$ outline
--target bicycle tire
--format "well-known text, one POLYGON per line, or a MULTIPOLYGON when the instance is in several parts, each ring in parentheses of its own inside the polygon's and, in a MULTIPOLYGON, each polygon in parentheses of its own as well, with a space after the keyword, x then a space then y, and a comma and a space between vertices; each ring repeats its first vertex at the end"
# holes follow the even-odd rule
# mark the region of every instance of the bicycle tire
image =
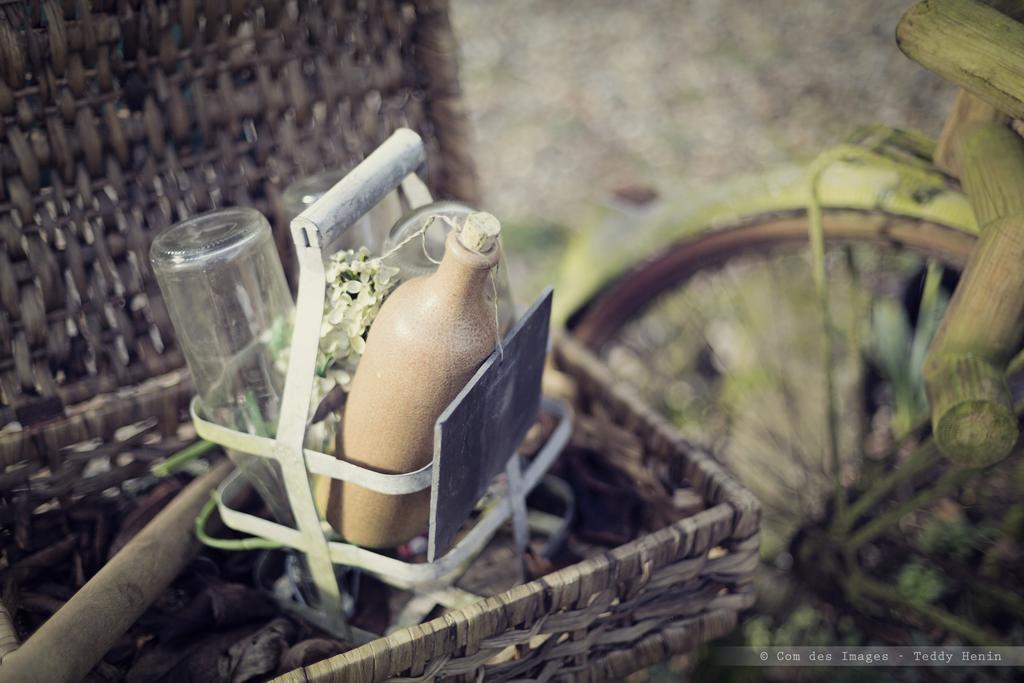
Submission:
MULTIPOLYGON (((750 215, 723 225, 716 225, 678 241, 618 276, 569 317, 567 326, 572 334, 588 347, 599 351, 620 329, 645 312, 656 299, 684 283, 698 272, 719 267, 736 256, 781 248, 805 246, 809 240, 806 209, 750 215)), ((826 245, 858 243, 873 243, 912 251, 938 260, 945 265, 960 270, 966 262, 977 236, 973 233, 926 220, 881 212, 838 209, 826 209, 823 213, 823 232, 826 245)))

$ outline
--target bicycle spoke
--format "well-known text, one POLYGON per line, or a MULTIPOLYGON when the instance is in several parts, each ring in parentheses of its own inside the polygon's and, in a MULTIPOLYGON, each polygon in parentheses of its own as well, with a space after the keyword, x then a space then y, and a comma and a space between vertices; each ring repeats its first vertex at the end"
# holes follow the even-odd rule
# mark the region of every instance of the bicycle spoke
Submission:
MULTIPOLYGON (((782 349, 776 345, 773 354, 776 360, 777 379, 780 384, 788 419, 786 423, 789 429, 792 441, 799 447, 795 450, 801 455, 805 467, 816 468, 823 466, 823 461, 801 446, 804 440, 798 438, 797 427, 801 422, 797 409, 798 392, 794 389, 791 378, 797 375, 790 372, 784 366, 782 349)), ((782 291, 782 279, 779 274, 777 262, 772 261, 770 267, 770 274, 776 291, 782 291)), ((778 303, 775 299, 771 297, 770 302, 773 307, 772 320, 777 324, 778 318, 776 314, 778 303)), ((782 338, 776 334, 776 341, 782 338)), ((827 470, 822 469, 823 474, 827 470)))
POLYGON ((897 486, 908 481, 921 472, 942 462, 942 458, 933 441, 929 439, 917 447, 905 461, 894 466, 887 475, 873 482, 871 487, 850 503, 842 515, 835 515, 833 528, 837 536, 848 532, 859 518, 891 492, 897 486))
POLYGON ((844 262, 849 276, 848 294, 851 300, 850 343, 850 356, 853 366, 852 394, 855 398, 853 405, 855 432, 853 440, 854 449, 862 451, 869 428, 864 394, 866 388, 865 375, 866 371, 863 353, 864 344, 863 325, 869 318, 873 296, 872 289, 861 280, 861 270, 856 261, 853 246, 843 247, 844 262))
POLYGON ((808 209, 809 240, 813 263, 812 271, 819 301, 822 329, 822 348, 826 410, 827 454, 831 465, 834 484, 834 503, 837 514, 842 514, 845 504, 845 493, 842 485, 839 456, 838 431, 838 409, 836 404, 835 387, 832 364, 832 338, 831 333, 832 323, 828 295, 828 285, 825 264, 823 216, 818 190, 818 180, 831 159, 826 157, 812 165, 813 170, 810 176, 808 209))
POLYGON ((952 469, 944 474, 934 485, 923 490, 913 497, 884 514, 873 518, 845 540, 844 546, 847 551, 854 552, 865 543, 875 538, 891 527, 898 523, 903 516, 926 505, 946 495, 976 475, 979 470, 967 468, 961 469, 952 469))
POLYGON ((846 588, 847 592, 854 596, 865 594, 891 605, 897 605, 916 612, 924 616, 967 641, 976 645, 994 646, 1000 644, 1001 640, 993 634, 980 628, 940 607, 912 600, 905 597, 894 587, 869 578, 857 571, 848 578, 846 588))

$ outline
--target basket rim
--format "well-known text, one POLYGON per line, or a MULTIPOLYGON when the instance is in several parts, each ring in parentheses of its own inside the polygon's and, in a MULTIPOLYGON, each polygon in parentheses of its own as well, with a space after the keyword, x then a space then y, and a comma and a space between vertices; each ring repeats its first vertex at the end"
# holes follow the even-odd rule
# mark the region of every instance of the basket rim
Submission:
MULTIPOLYGON (((544 621, 564 608, 582 613, 591 608, 594 597, 624 581, 643 581, 657 570, 705 553, 712 548, 730 542, 753 550, 755 566, 759 539, 760 505, 754 496, 699 448, 685 440, 666 420, 646 406, 629 388, 612 380, 609 370, 590 351, 566 335, 555 335, 555 358, 602 386, 612 400, 623 402, 644 429, 650 429, 657 439, 668 437, 672 450, 707 477, 719 499, 714 505, 660 529, 643 534, 632 541, 460 609, 452 610, 424 624, 407 627, 338 655, 288 672, 275 681, 307 681, 327 679, 341 671, 359 671, 369 680, 384 680, 412 665, 412 656, 423 656, 423 648, 431 649, 430 658, 450 659, 452 652, 465 647, 468 659, 482 648, 508 645, 500 635, 521 626, 526 632, 517 642, 528 643, 530 637, 544 631, 544 621)), ((669 628, 682 628, 690 640, 696 632, 699 640, 726 634, 735 624, 738 611, 752 606, 755 597, 752 592, 737 595, 729 609, 712 610, 692 617, 693 625, 675 621, 669 628)))
POLYGON ((557 609, 574 607, 587 596, 609 588, 620 580, 652 572, 668 564, 668 555, 655 551, 664 544, 679 544, 695 540, 702 529, 713 529, 706 537, 709 549, 731 538, 732 528, 720 522, 734 518, 736 512, 732 503, 721 503, 696 514, 610 550, 462 608, 453 610, 422 624, 406 627, 341 654, 294 670, 276 680, 288 680, 287 675, 301 675, 303 681, 312 681, 324 674, 359 665, 366 660, 376 659, 381 652, 406 649, 411 641, 432 638, 443 644, 441 652, 434 652, 435 656, 446 656, 462 646, 472 651, 487 647, 489 638, 520 625, 543 634, 543 627, 537 629, 537 622, 555 614, 557 609), (531 604, 546 607, 537 614, 527 611, 531 604), (631 567, 639 570, 634 574, 626 573, 631 567), (584 593, 583 584, 590 590, 584 593))

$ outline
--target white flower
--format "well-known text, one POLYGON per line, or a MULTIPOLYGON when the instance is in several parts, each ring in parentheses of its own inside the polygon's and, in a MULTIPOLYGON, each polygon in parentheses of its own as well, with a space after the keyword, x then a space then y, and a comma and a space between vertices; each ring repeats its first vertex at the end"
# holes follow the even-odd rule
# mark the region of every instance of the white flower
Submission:
POLYGON ((337 325, 343 320, 347 310, 352 302, 347 299, 341 299, 331 307, 325 317, 327 332, 321 330, 321 337, 330 331, 331 327, 337 325))
POLYGON ((318 360, 318 393, 321 397, 338 384, 347 392, 356 368, 365 348, 365 341, 369 328, 379 311, 381 304, 397 283, 399 272, 397 268, 384 265, 380 258, 371 258, 364 247, 357 251, 347 250, 336 253, 329 261, 325 270, 328 279, 324 307, 324 320, 321 327, 318 360))
MULTIPOLYGON (((314 411, 326 395, 337 385, 348 391, 357 366, 366 346, 366 336, 384 300, 397 284, 399 269, 384 265, 380 258, 372 258, 364 247, 357 251, 347 250, 332 255, 325 268, 327 282, 314 379, 310 410, 314 411)), ((279 320, 265 333, 263 341, 269 346, 273 355, 275 367, 283 377, 287 371, 290 352, 289 341, 293 319, 279 320)))

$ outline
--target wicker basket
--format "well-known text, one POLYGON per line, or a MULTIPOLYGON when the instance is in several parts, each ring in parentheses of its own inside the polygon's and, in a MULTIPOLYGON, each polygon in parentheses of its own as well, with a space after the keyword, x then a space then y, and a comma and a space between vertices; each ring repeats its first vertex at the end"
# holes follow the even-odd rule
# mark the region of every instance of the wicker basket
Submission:
MULTIPOLYGON (((176 431, 191 390, 167 313, 149 267, 148 249, 155 232, 189 215, 218 206, 250 205, 271 216, 288 272, 294 271, 281 195, 288 182, 326 168, 348 169, 401 125, 419 131, 428 149, 427 179, 435 196, 477 200, 458 85, 455 46, 445 2, 389 0, 334 2, 160 2, 87 4, 46 0, 31 3, 0 3, 0 138, 4 139, 0 161, 0 473, 18 465, 17 483, 45 469, 51 484, 80 477, 86 458, 65 458, 60 449, 94 438, 111 444, 119 427, 147 419, 168 438, 176 431)), ((62 497, 73 490, 54 485, 41 494, 62 497)), ((127 479, 141 471, 132 467, 120 472, 127 479)), ((119 477, 105 472, 104 489, 119 477)))
MULTIPOLYGON (((753 575, 758 563, 760 504, 710 457, 684 440, 666 420, 625 389, 593 355, 571 339, 561 339, 555 348, 556 363, 578 383, 577 430, 574 440, 622 443, 624 433, 635 438, 641 447, 632 457, 645 467, 666 467, 677 485, 691 487, 704 499, 705 509, 655 532, 524 585, 417 626, 407 628, 343 654, 288 673, 278 680, 338 682, 461 680, 620 680, 630 673, 728 633, 736 626, 738 613, 754 604, 753 575)), ((625 447, 616 457, 630 458, 625 447)))
MULTIPOLYGON (((271 217, 288 272, 296 271, 281 195, 292 180, 326 169, 349 169, 402 125, 420 132, 428 151, 426 178, 435 196, 477 201, 457 76, 456 47, 445 2, 397 0, 199 2, 195 1, 91 2, 34 2, 0 2, 0 454, 0 565, 73 567, 70 584, 80 586, 107 560, 103 544, 76 543, 74 535, 110 539, 97 508, 127 512, 130 497, 153 481, 149 464, 183 446, 190 437, 186 406, 193 391, 148 259, 149 245, 156 232, 192 214, 221 206, 250 205, 271 217)), ((4 575, 5 594, 14 582, 4 575)))
MULTIPOLYGON (((157 231, 198 211, 229 205, 254 205, 273 219, 287 270, 294 270, 281 195, 289 181, 324 169, 352 167, 400 125, 416 129, 428 144, 427 180, 435 196, 477 201, 477 187, 467 144, 447 3, 436 0, 206 2, 78 3, 45 0, 37 3, 0 3, 0 477, 0 548, 8 559, 68 563, 79 586, 107 559, 68 535, 91 521, 95 505, 112 505, 111 486, 130 497, 152 461, 181 446, 191 386, 148 262, 148 245, 157 231)), ((682 441, 663 420, 615 385, 597 361, 567 340, 558 346, 559 363, 580 383, 579 428, 599 435, 612 427, 641 441, 642 464, 659 461, 704 497, 708 509, 633 542, 483 602, 291 674, 291 679, 364 680, 483 673, 496 679, 578 673, 584 678, 613 678, 727 632, 753 599, 749 581, 757 559, 758 505, 707 456, 682 441)))

